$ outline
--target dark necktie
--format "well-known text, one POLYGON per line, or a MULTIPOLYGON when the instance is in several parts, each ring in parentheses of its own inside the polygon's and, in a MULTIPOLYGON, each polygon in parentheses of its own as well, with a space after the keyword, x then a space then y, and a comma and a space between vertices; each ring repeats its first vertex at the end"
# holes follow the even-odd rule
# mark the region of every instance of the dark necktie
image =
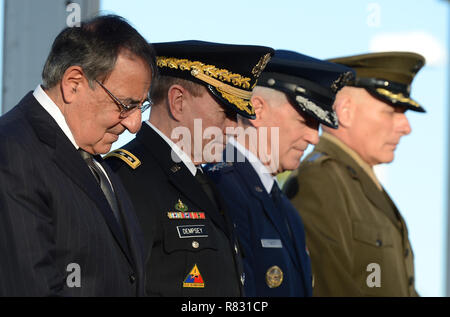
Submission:
POLYGON ((119 212, 118 202, 111 185, 108 180, 105 174, 95 163, 92 155, 85 151, 80 148, 79 152, 81 156, 87 164, 92 173, 100 186, 111 208, 116 219, 121 227, 121 222, 119 212))
POLYGON ((278 213, 284 218, 287 229, 288 232, 290 237, 293 238, 291 228, 289 224, 288 217, 286 213, 287 212, 285 202, 284 204, 282 193, 276 181, 275 180, 270 193, 270 195, 274 203, 278 213))
POLYGON ((215 197, 213 189, 207 176, 206 175, 205 176, 201 167, 197 167, 197 171, 195 177, 200 184, 202 188, 207 195, 210 200, 219 211, 220 211, 217 201, 215 197))
POLYGON ((270 194, 270 195, 276 204, 276 206, 278 202, 281 198, 281 191, 276 181, 274 181, 270 194))

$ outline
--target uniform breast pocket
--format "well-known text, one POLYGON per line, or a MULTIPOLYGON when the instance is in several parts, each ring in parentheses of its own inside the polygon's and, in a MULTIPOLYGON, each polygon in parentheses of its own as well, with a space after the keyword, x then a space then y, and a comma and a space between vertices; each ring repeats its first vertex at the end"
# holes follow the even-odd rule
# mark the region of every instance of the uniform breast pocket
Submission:
POLYGON ((353 231, 353 238, 358 241, 372 246, 380 248, 389 247, 393 247, 393 237, 391 229, 387 226, 380 225, 376 224, 353 221, 352 225, 353 231))
POLYGON ((217 246, 214 232, 208 222, 204 221, 194 222, 175 221, 172 223, 166 223, 164 226, 164 249, 168 254, 178 251, 187 251, 196 252, 207 249, 217 250, 217 246))

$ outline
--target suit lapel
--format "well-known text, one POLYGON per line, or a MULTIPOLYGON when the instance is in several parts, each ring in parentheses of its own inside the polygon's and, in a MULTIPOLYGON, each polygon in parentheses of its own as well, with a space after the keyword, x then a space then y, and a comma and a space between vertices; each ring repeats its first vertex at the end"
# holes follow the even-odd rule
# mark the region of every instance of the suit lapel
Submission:
POLYGON ((48 145, 53 153, 53 160, 60 169, 64 173, 85 192, 88 197, 97 205, 113 235, 116 239, 120 247, 125 254, 129 261, 131 260, 125 238, 101 189, 88 167, 79 154, 73 145, 50 115, 40 105, 34 97, 30 94, 32 99, 26 112, 27 119, 38 137, 43 143, 48 145))
POLYGON ((133 211, 133 207, 127 199, 128 195, 119 178, 111 169, 108 164, 102 162, 102 165, 107 173, 113 185, 118 202, 124 227, 124 231, 129 251, 128 256, 131 256, 134 261, 130 263, 136 263, 135 269, 139 271, 143 269, 139 263, 144 263, 143 254, 143 247, 142 243, 143 239, 140 229, 133 217, 135 215, 129 214, 133 211))

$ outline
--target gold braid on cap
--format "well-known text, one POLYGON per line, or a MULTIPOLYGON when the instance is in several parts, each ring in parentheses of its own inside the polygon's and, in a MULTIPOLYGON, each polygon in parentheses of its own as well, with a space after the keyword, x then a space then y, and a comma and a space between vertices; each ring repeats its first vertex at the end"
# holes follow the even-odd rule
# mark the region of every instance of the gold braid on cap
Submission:
POLYGON ((376 91, 382 95, 386 96, 392 99, 393 99, 394 102, 397 101, 410 104, 411 105, 415 107, 420 107, 420 105, 418 103, 411 99, 407 97, 406 97, 401 93, 393 93, 383 88, 377 88, 376 91))
POLYGON ((235 74, 225 69, 220 69, 212 65, 207 65, 198 61, 191 61, 187 59, 181 59, 169 57, 159 56, 157 58, 157 66, 161 68, 166 67, 183 71, 190 71, 192 76, 215 87, 221 94, 223 98, 224 98, 235 105, 241 110, 253 115, 254 111, 248 102, 251 99, 252 91, 243 90, 251 88, 250 82, 252 78, 245 77, 239 74, 235 74), (235 87, 223 82, 228 82, 236 86, 244 88, 242 89, 235 87))

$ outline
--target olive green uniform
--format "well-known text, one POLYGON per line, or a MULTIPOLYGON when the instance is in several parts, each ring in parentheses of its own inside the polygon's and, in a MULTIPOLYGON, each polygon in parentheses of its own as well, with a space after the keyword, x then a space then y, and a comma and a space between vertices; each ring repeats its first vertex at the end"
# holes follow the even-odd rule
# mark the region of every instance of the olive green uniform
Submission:
POLYGON ((310 252, 314 282, 313 296, 417 296, 414 285, 414 275, 413 256, 406 225, 397 208, 383 188, 379 185, 373 172, 351 149, 331 135, 324 133, 315 149, 302 163, 285 184, 284 190, 301 215, 305 226, 307 246, 310 252))

